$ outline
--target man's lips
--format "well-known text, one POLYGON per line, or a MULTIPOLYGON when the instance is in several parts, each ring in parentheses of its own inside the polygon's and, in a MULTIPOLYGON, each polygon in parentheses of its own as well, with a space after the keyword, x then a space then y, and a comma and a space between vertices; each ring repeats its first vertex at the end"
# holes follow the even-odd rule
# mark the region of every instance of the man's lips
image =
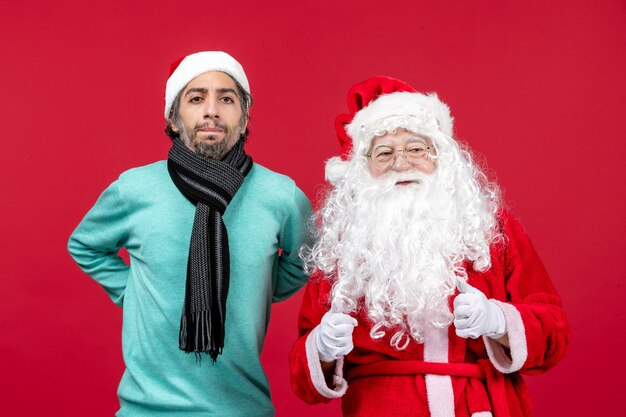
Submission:
POLYGON ((400 181, 396 182, 396 185, 404 186, 409 185, 414 183, 418 183, 418 181, 416 180, 403 180, 405 181, 400 181))
POLYGON ((224 129, 217 127, 206 127, 198 129, 199 132, 214 133, 220 133, 224 132, 224 129))

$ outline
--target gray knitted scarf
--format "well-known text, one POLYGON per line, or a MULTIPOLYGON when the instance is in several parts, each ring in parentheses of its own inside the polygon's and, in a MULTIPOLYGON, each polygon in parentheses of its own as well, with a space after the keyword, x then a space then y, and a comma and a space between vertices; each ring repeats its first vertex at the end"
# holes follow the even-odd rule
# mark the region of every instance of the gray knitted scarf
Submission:
POLYGON ((187 353, 194 352, 199 358, 201 352, 207 353, 215 363, 224 346, 225 330, 226 301, 229 287, 230 266, 228 236, 222 217, 228 205, 238 190, 252 166, 252 159, 245 153, 242 139, 219 161, 200 156, 193 152, 178 140, 174 140, 168 156, 168 171, 175 185, 184 196, 196 206, 188 258, 185 298, 181 320, 179 339, 179 348, 187 353))

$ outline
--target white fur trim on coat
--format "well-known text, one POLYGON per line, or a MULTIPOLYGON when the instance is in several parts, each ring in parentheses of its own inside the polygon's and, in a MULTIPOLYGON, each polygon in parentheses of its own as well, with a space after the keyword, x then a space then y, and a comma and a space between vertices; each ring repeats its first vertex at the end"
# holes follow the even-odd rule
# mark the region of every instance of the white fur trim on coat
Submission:
POLYGON ((502 311, 505 317, 506 329, 506 333, 508 337, 510 349, 510 357, 505 351, 503 346, 495 340, 486 336, 483 336, 484 343, 490 360, 496 369, 501 372, 507 374, 520 370, 526 361, 528 356, 527 343, 524 324, 519 312, 513 305, 493 299, 491 299, 502 311))
POLYGON ((305 343, 308 366, 312 381, 314 386, 320 395, 331 399, 340 397, 344 395, 348 386, 347 382, 343 377, 343 365, 344 359, 342 357, 336 361, 335 372, 333 378, 334 388, 328 387, 322 370, 316 342, 316 337, 319 327, 315 327, 308 336, 305 343))
MULTIPOLYGON (((425 381, 427 392, 427 399, 430 413, 432 417, 454 417, 455 413, 454 408, 454 396, 451 377, 446 375, 439 375, 425 374, 425 381)), ((448 332, 447 328, 437 328, 427 327, 424 339, 424 362, 449 363, 448 351, 449 347, 448 332)))

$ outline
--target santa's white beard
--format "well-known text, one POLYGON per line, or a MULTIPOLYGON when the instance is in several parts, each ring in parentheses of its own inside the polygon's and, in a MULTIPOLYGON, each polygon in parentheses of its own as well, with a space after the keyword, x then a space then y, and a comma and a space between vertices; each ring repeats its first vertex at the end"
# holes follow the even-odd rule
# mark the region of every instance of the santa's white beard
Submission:
MULTIPOLYGON (((465 238, 471 225, 467 224, 465 201, 459 201, 454 188, 441 186, 440 172, 436 171, 429 175, 414 171, 398 174, 393 172, 377 179, 354 173, 353 178, 339 185, 328 198, 321 212, 323 225, 320 238, 305 258, 307 262, 322 270, 333 278, 332 311, 349 313, 363 307, 373 324, 371 335, 375 339, 384 336, 386 329, 393 329, 391 344, 400 349, 405 348, 411 338, 418 342, 422 341, 426 326, 447 327, 453 319, 447 300, 454 293, 456 278, 467 279, 466 271, 462 267, 463 261, 476 251, 469 248, 465 238), (415 180, 411 185, 395 185, 402 180, 415 180)), ((488 248, 488 233, 482 233, 483 254, 488 248)))

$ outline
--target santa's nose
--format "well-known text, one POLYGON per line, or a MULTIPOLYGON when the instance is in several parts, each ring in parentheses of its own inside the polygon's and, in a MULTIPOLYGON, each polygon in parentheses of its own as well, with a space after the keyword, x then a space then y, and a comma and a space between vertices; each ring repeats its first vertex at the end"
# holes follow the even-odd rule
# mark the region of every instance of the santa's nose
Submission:
POLYGON ((400 152, 396 153, 395 158, 391 167, 392 170, 399 171, 405 171, 413 166, 408 162, 408 161, 403 152, 399 151, 400 152))

